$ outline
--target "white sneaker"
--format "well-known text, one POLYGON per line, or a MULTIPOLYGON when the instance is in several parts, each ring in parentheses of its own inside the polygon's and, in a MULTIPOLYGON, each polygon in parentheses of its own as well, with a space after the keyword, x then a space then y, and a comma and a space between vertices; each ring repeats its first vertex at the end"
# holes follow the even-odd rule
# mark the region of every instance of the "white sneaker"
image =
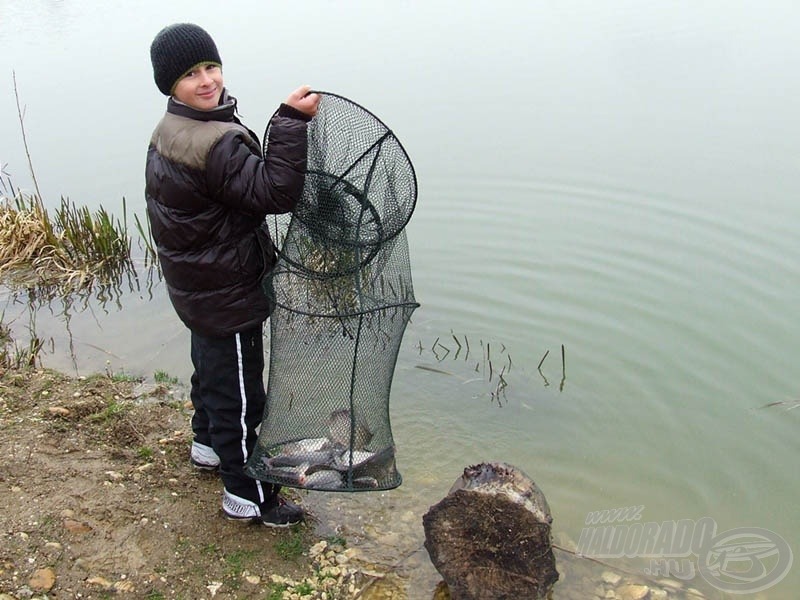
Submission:
POLYGON ((227 488, 223 490, 222 507, 224 515, 226 519, 246 522, 252 522, 261 517, 261 512, 259 506, 255 503, 228 492, 227 488))
POLYGON ((224 489, 222 503, 223 515, 226 519, 243 523, 260 523, 268 527, 285 528, 303 521, 306 516, 302 508, 277 496, 261 507, 253 502, 237 496, 224 489))
POLYGON ((211 471, 215 470, 219 467, 220 461, 218 456, 211 447, 201 444, 197 442, 193 442, 191 447, 190 458, 190 462, 196 469, 204 471, 211 471))

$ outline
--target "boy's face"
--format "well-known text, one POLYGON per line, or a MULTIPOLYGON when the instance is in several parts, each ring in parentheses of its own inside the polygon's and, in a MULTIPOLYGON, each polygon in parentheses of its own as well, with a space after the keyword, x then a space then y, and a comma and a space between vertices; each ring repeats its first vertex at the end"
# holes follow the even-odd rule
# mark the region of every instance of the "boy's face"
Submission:
POLYGON ((176 99, 198 110, 210 110, 218 106, 223 87, 223 78, 221 68, 215 65, 202 65, 193 70, 178 81, 173 94, 176 99))

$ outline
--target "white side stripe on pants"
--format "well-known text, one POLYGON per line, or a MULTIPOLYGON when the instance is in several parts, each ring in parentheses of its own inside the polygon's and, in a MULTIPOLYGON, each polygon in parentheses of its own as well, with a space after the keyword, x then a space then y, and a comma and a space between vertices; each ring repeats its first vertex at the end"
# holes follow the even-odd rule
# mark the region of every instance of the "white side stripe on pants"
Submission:
MULTIPOLYGON (((247 440, 247 427, 245 419, 247 408, 247 398, 244 381, 244 376, 243 359, 240 334, 236 332, 235 336, 237 353, 237 361, 239 381, 241 404, 240 422, 242 430, 242 438, 241 445, 243 460, 246 463, 249 457, 246 444, 247 440)), ((264 500, 264 495, 262 485, 259 480, 254 480, 259 494, 259 504, 263 504, 264 500)))

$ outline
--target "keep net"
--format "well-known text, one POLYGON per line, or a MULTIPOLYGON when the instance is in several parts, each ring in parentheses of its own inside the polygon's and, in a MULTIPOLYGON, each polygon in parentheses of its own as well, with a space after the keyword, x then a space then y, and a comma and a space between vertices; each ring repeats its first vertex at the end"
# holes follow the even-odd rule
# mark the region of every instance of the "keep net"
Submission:
POLYGON ((293 214, 274 217, 269 224, 272 239, 281 241, 277 265, 263 280, 264 291, 276 305, 270 320, 270 355, 267 402, 257 445, 245 469, 252 477, 286 486, 325 491, 359 491, 392 489, 403 481, 397 469, 389 411, 390 388, 403 332, 416 307, 405 228, 416 205, 417 181, 410 159, 393 133, 371 112, 341 96, 322 92, 319 111, 308 127, 308 167, 303 195, 293 214))

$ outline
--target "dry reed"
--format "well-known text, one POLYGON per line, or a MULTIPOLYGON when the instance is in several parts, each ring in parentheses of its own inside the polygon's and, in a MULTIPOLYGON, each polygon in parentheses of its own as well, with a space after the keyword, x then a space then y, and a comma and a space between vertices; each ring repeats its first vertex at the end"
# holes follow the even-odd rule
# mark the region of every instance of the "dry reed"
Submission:
POLYGON ((51 218, 38 196, 22 194, 6 182, 0 195, 0 281, 12 287, 31 287, 57 288, 64 293, 79 290, 98 281, 103 283, 130 263, 130 241, 124 225, 101 208, 93 214, 85 207, 77 207, 62 197, 61 205, 55 212, 55 217, 51 218))

